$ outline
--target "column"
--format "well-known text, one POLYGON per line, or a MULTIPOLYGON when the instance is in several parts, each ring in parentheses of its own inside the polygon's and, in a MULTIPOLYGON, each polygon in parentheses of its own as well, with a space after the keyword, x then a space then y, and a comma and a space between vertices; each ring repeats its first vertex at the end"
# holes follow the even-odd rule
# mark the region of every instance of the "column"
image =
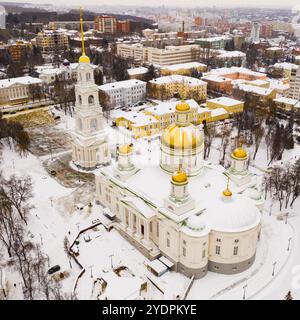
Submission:
POLYGON ((128 231, 132 233, 133 233, 134 228, 133 227, 133 213, 131 212, 129 212, 129 218, 128 216, 129 220, 128 231))
POLYGON ((144 237, 145 241, 149 242, 150 240, 150 222, 148 220, 144 220, 144 237))
POLYGON ((141 232, 141 224, 140 217, 138 216, 136 216, 136 232, 135 236, 139 239, 143 238, 142 237, 141 232))
POLYGON ((121 212, 122 219, 121 223, 125 229, 126 227, 126 211, 124 210, 126 210, 122 205, 122 214, 121 212))

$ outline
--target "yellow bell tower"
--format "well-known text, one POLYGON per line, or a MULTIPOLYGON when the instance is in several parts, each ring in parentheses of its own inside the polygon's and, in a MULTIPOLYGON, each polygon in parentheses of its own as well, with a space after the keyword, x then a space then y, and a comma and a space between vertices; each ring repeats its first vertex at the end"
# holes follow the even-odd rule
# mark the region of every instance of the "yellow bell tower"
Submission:
POLYGON ((80 11, 80 30, 81 34, 82 50, 82 54, 80 58, 79 59, 79 63, 90 63, 90 60, 88 56, 86 56, 85 51, 84 39, 83 22, 83 10, 81 6, 80 11))

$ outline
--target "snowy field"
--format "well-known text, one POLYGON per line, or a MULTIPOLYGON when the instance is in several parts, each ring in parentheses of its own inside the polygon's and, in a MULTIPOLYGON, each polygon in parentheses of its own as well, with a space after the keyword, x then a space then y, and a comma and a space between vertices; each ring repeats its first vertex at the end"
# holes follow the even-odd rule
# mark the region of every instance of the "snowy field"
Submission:
MULTIPOLYGON (((5 178, 14 173, 20 175, 30 175, 34 183, 34 197, 31 203, 36 207, 31 211, 28 227, 32 240, 41 244, 43 250, 49 257, 49 266, 59 264, 62 271, 68 272, 68 277, 62 281, 63 290, 69 293, 73 291, 75 283, 81 269, 64 251, 64 238, 68 237, 70 243, 75 240, 79 231, 92 224, 95 219, 103 219, 101 207, 94 203, 93 186, 82 182, 76 185, 76 188, 67 188, 50 176, 43 166, 43 162, 50 159, 50 153, 39 158, 31 154, 22 158, 16 153, 4 146, 0 166, 5 178), (82 203, 85 208, 80 211, 75 209, 78 203, 82 203), (92 208, 86 209, 89 202, 93 204, 92 208)), ((195 281, 186 299, 257 299, 282 299, 290 289, 295 299, 300 299, 300 199, 296 200, 292 209, 288 209, 290 214, 287 223, 277 218, 279 211, 277 203, 273 204, 270 216, 270 203, 268 198, 263 213, 262 232, 258 247, 256 261, 246 272, 234 275, 222 275, 209 272, 206 277, 195 281)), ((147 281, 149 276, 164 291, 164 295, 150 284, 145 299, 175 299, 176 295, 181 295, 190 280, 181 274, 169 271, 160 278, 150 274, 146 267, 147 259, 113 229, 109 231, 99 225, 95 230, 89 230, 80 235, 78 245, 79 255, 76 257, 85 270, 77 285, 75 291, 79 299, 95 299, 97 295, 96 280, 102 277, 112 279, 112 284, 109 290, 110 297, 126 298, 126 292, 139 285, 140 281, 147 281), (125 266, 133 274, 131 282, 120 278, 116 283, 113 269, 118 266, 125 266), (91 238, 90 242, 83 239, 86 234, 91 238)), ((115 143, 134 142, 136 152, 136 162, 138 166, 149 165, 156 165, 159 153, 159 140, 155 139, 149 144, 147 140, 133 141, 127 131, 108 129, 113 152, 115 143)), ((6 267, 6 277, 10 286, 9 299, 22 299, 21 280, 11 267, 6 267)), ((255 163, 251 163, 251 170, 261 176, 266 168, 265 145, 261 145, 255 163)), ((216 163, 220 156, 219 145, 220 141, 216 139, 211 150, 210 161, 216 163)), ((68 132, 74 125, 73 119, 63 116, 61 123, 57 127, 68 132)), ((283 161, 299 156, 300 147, 296 145, 294 150, 284 152, 283 161)), ((54 160, 63 151, 59 149, 59 153, 53 153, 54 160)), ((7 258, 3 249, 4 256, 1 263, 2 267, 7 258)), ((64 151, 69 151, 69 143, 64 151)))

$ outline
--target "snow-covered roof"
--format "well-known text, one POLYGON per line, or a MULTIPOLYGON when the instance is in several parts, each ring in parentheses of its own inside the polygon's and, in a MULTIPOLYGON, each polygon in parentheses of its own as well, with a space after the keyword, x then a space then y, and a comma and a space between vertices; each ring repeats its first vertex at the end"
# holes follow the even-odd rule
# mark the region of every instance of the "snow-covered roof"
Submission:
POLYGON ((223 108, 215 108, 217 109, 212 109, 211 111, 211 115, 212 117, 216 117, 221 115, 225 115, 229 113, 223 108))
POLYGON ((216 98, 207 100, 207 102, 210 102, 226 106, 228 107, 243 103, 243 102, 232 98, 226 97, 220 97, 216 98))
POLYGON ((157 78, 150 81, 151 83, 156 84, 167 84, 177 82, 188 84, 190 86, 200 86, 207 85, 206 82, 196 78, 179 75, 169 75, 171 76, 166 76, 157 78))
POLYGON ((128 74, 131 75, 144 74, 148 72, 148 69, 144 67, 139 67, 137 68, 132 68, 127 70, 128 74))
POLYGON ((186 63, 183 63, 171 65, 161 67, 163 68, 161 69, 172 71, 176 71, 182 69, 189 69, 202 67, 206 67, 206 65, 198 62, 190 62, 186 63))
POLYGON ((226 75, 230 74, 237 73, 245 74, 257 77, 260 77, 267 76, 263 73, 258 72, 242 67, 238 67, 234 66, 232 67, 226 68, 226 67, 214 69, 213 68, 210 72, 210 74, 222 75, 226 75))
POLYGON ((113 119, 119 118, 123 118, 131 122, 133 127, 137 127, 158 123, 158 121, 154 116, 150 115, 146 115, 145 113, 141 112, 132 111, 114 110, 111 115, 113 119))
POLYGON ((286 62, 281 62, 279 63, 275 63, 274 66, 276 68, 287 70, 296 69, 300 68, 299 67, 299 66, 295 64, 286 62))
POLYGON ((238 84, 236 87, 243 91, 248 92, 255 93, 259 95, 266 96, 267 96, 275 89, 269 88, 265 88, 251 85, 245 84, 238 84))
POLYGON ((21 77, 5 79, 0 80, 0 88, 7 88, 11 86, 20 84, 21 85, 40 84, 43 82, 38 78, 36 78, 29 76, 23 76, 25 77, 21 77))
POLYGON ((217 57, 218 58, 231 58, 246 57, 246 54, 244 52, 238 51, 230 51, 222 50, 218 50, 217 57))
POLYGON ((300 105, 300 101, 298 99, 294 99, 285 97, 280 97, 273 100, 276 102, 281 103, 289 105, 294 105, 295 107, 299 107, 300 105))
POLYGON ((227 179, 224 173, 225 169, 220 166, 216 166, 208 165, 204 166, 203 171, 200 175, 189 178, 188 187, 189 192, 196 203, 196 208, 180 216, 178 216, 164 207, 164 202, 169 196, 171 185, 170 180, 170 176, 160 169, 159 164, 159 159, 156 159, 157 163, 154 163, 149 166, 141 164, 140 169, 137 173, 128 178, 126 182, 116 179, 113 175, 112 165, 98 170, 95 174, 105 174, 112 181, 122 187, 132 191, 136 196, 141 198, 146 204, 151 203, 151 206, 158 209, 163 214, 177 222, 183 221, 193 214, 201 214, 204 224, 212 229, 224 232, 236 232, 243 231, 256 226, 260 222, 261 214, 253 202, 247 196, 237 194, 238 189, 234 184, 230 187, 233 193, 232 201, 222 201, 222 193, 226 186, 227 179))
POLYGON ((220 82, 218 83, 232 81, 232 79, 221 76, 214 74, 210 74, 203 76, 202 79, 203 80, 215 82, 220 82))
MULTIPOLYGON (((147 108, 146 111, 150 112, 152 114, 157 115, 161 115, 165 114, 174 113, 175 111, 176 105, 180 102, 178 101, 166 101, 158 104, 158 105, 147 108)), ((193 99, 189 99, 185 101, 188 105, 189 103, 190 108, 193 109, 199 108, 199 106, 197 102, 193 99)))
POLYGON ((149 219, 156 215, 155 211, 150 206, 146 205, 144 201, 137 197, 132 196, 129 196, 122 198, 119 200, 127 204, 136 208, 145 218, 149 219))
POLYGON ((100 90, 107 91, 114 89, 129 88, 139 85, 146 85, 146 82, 136 79, 129 79, 131 80, 118 81, 110 83, 105 84, 98 87, 100 90))

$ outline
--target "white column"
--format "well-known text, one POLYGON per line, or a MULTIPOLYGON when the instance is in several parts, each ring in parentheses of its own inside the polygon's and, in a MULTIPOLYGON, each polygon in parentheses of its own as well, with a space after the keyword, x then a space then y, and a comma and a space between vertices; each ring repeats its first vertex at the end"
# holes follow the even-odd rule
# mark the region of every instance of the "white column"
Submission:
POLYGON ((141 234, 141 224, 140 217, 138 216, 136 216, 136 237, 139 239, 141 239, 142 235, 141 234))
POLYGON ((121 223, 125 229, 126 227, 126 212, 124 207, 122 205, 122 211, 121 215, 122 217, 122 221, 121 223))
POLYGON ((144 220, 144 238, 146 242, 149 242, 150 240, 150 222, 148 220, 144 220))

